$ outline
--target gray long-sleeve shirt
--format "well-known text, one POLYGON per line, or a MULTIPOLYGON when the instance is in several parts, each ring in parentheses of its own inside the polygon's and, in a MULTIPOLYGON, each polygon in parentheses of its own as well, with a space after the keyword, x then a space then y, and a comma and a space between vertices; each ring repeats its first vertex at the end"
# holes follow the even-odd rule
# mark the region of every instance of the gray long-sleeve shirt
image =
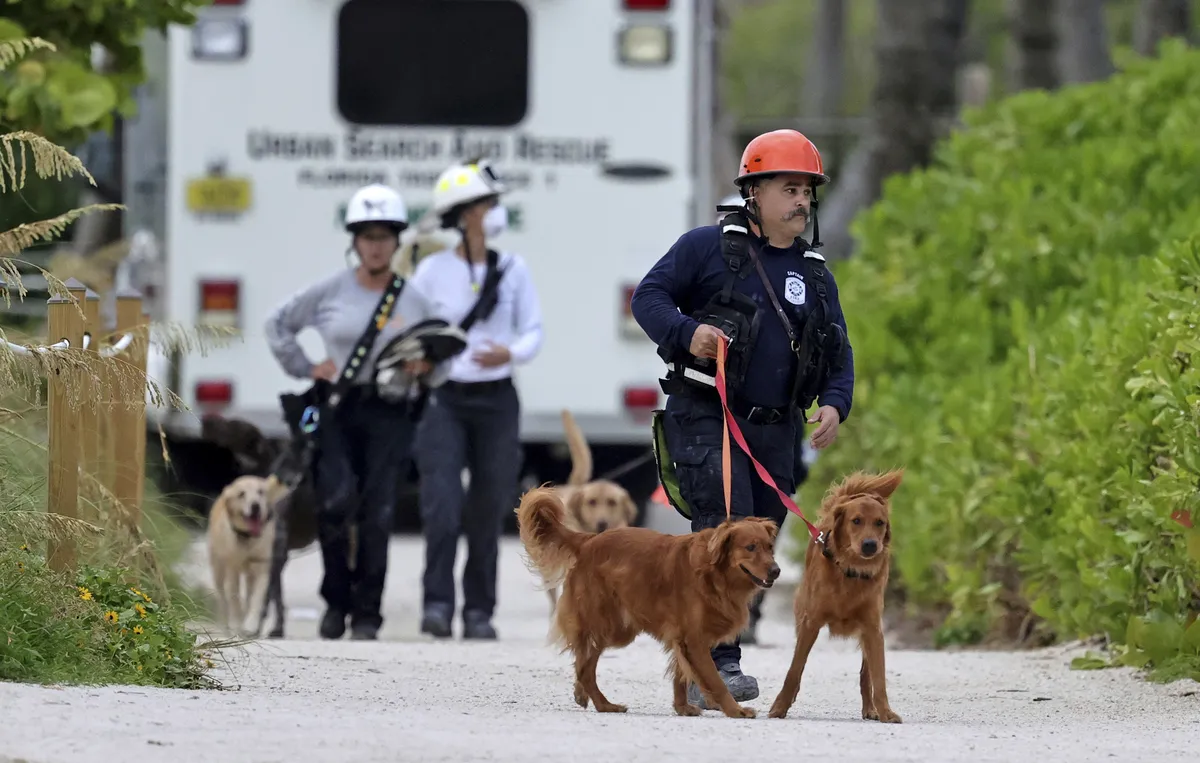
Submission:
MULTIPOLYGON (((355 344, 366 328, 382 296, 382 291, 370 291, 359 284, 354 270, 345 269, 294 295, 271 312, 265 324, 266 337, 271 351, 285 372, 296 378, 310 378, 314 365, 295 338, 305 328, 315 328, 324 343, 328 357, 337 364, 340 373, 355 344)), ((356 378, 356 383, 366 383, 372 378, 375 362, 380 351, 389 341, 414 323, 433 316, 431 305, 410 280, 403 288, 392 313, 392 318, 379 333, 364 365, 356 378)))

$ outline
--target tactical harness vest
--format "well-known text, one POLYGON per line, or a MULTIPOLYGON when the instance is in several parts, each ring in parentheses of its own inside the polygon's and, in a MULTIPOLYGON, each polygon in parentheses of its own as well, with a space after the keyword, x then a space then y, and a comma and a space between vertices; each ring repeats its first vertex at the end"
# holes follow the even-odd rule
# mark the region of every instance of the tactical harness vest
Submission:
MULTIPOLYGON (((803 250, 802 260, 805 279, 816 290, 817 302, 804 321, 799 332, 779 303, 775 290, 759 260, 746 216, 739 207, 717 207, 721 211, 730 211, 721 221, 721 253, 729 271, 722 287, 705 306, 691 315, 699 323, 718 327, 729 339, 726 373, 728 386, 735 396, 741 389, 762 320, 762 311, 752 298, 734 290, 736 283, 756 270, 775 311, 789 338, 797 361, 791 398, 792 405, 806 411, 817 398, 832 372, 843 368, 846 352, 845 331, 831 320, 827 296, 827 273, 822 255, 809 249, 804 239, 797 239, 803 250)), ((697 358, 686 352, 660 347, 659 354, 669 366, 668 375, 659 383, 665 394, 675 394, 691 388, 716 394, 716 364, 714 359, 697 358)))

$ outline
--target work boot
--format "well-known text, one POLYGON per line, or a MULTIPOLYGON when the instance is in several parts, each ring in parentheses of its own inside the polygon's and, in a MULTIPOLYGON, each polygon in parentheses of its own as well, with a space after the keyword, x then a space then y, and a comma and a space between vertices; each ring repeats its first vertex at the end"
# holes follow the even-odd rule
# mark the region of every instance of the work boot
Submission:
POLYGON ((333 640, 339 639, 344 635, 346 628, 346 612, 331 608, 326 610, 319 625, 319 633, 321 638, 333 640))
POLYGON ((463 639, 496 640, 498 636, 496 631, 490 622, 490 618, 481 612, 473 611, 463 612, 463 639))
MULTIPOLYGON (((728 662, 718 668, 718 673, 737 703, 751 701, 759 696, 759 688, 755 678, 742 673, 739 663, 735 662, 728 662)), ((687 696, 688 702, 697 706, 703 710, 716 709, 720 708, 708 706, 698 685, 694 684, 689 684, 687 696)))
POLYGON ((430 608, 426 610, 421 621, 420 630, 421 633, 427 633, 437 638, 442 639, 451 637, 452 633, 451 622, 451 615, 439 609, 430 608))

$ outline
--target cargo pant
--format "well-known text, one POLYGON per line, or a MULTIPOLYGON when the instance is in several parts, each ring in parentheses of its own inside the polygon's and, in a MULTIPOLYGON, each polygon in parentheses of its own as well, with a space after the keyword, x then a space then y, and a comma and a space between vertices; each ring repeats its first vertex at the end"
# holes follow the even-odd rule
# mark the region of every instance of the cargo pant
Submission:
MULTIPOLYGON (((692 532, 718 526, 726 517, 722 471, 722 444, 723 428, 722 409, 718 399, 691 394, 669 395, 664 408, 663 429, 671 459, 674 463, 681 496, 691 508, 692 532)), ((751 423, 740 417, 735 418, 750 450, 783 492, 790 495, 795 487, 797 433, 795 417, 788 414, 777 423, 767 424, 751 423)), ((748 457, 731 438, 731 512, 734 518, 753 516, 774 520, 781 529, 788 512, 774 491, 759 478, 748 457)), ((711 651, 716 666, 740 661, 741 651, 739 638, 732 643, 718 645, 711 651)), ((751 607, 757 610, 761 605, 761 596, 757 596, 751 607)))

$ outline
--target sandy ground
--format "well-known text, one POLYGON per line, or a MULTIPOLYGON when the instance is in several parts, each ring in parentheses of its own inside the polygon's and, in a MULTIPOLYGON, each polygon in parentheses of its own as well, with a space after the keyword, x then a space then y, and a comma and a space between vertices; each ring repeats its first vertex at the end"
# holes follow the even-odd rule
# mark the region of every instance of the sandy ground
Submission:
MULTIPOLYGON (((742 666, 760 681, 759 719, 732 720, 712 711, 697 719, 674 716, 663 653, 648 639, 603 658, 598 677, 611 700, 630 705, 626 715, 602 715, 573 705, 570 660, 546 645, 548 602, 520 561, 516 539, 507 538, 501 552, 501 596, 496 622, 502 640, 492 643, 434 642, 416 632, 423 551, 417 538, 393 539, 382 640, 375 643, 315 640, 320 559, 312 552, 290 563, 285 580, 290 608, 289 640, 259 642, 229 656, 219 673, 229 691, 179 691, 138 688, 50 688, 0 683, 0 759, 68 763, 116 760, 223 763, 326 761, 522 761, 628 761, 836 760, 841 761, 1003 761, 1193 760, 1200 733, 1200 685, 1186 681, 1162 687, 1140 681, 1129 671, 1074 672, 1067 669, 1072 650, 1061 648, 1032 653, 892 651, 888 656, 889 696, 904 725, 884 725, 859 719, 858 653, 854 645, 822 639, 815 647, 797 704, 785 721, 765 718, 786 671, 793 643, 786 594, 773 593, 761 634, 764 645, 746 648, 742 666)), ((206 581, 201 554, 190 571, 206 581)))

